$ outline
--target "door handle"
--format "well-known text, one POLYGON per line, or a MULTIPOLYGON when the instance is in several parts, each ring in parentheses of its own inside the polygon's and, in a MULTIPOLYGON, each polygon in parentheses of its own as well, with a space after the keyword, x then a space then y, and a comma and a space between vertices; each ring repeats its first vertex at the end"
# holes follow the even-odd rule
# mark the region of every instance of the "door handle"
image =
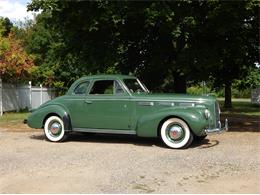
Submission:
POLYGON ((92 101, 87 100, 83 101, 88 104, 92 104, 92 101))

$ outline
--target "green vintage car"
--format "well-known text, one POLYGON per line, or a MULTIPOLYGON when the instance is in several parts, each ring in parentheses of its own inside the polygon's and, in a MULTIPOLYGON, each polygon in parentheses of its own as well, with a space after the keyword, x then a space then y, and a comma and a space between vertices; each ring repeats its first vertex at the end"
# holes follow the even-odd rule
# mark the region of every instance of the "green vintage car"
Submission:
POLYGON ((102 133, 129 134, 144 137, 160 137, 165 144, 171 148, 186 148, 192 143, 193 139, 204 139, 209 134, 224 131, 228 129, 227 119, 225 125, 222 129, 220 121, 220 110, 219 105, 214 97, 206 96, 197 96, 170 94, 156 94, 150 93, 143 83, 133 76, 119 75, 96 75, 83 77, 74 82, 68 91, 65 95, 52 100, 45 103, 38 108, 32 111, 27 120, 28 125, 33 128, 43 128, 47 139, 53 142, 59 142, 64 140, 70 132, 89 132, 102 133))

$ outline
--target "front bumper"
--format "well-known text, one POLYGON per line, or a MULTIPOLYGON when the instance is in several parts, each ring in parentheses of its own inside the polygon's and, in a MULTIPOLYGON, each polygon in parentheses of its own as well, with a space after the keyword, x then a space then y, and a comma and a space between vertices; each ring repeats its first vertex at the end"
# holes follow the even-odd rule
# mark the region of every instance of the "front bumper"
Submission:
POLYGON ((225 119, 225 126, 223 127, 221 127, 221 123, 222 122, 218 121, 218 127, 217 128, 209 129, 205 129, 205 133, 207 134, 222 133, 226 131, 228 131, 228 121, 229 120, 225 119))

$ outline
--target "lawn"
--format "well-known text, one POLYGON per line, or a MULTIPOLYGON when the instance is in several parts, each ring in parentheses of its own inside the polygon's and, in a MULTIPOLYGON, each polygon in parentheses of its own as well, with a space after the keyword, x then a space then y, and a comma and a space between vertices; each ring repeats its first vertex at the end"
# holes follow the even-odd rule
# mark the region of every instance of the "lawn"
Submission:
POLYGON ((24 119, 26 119, 28 115, 28 113, 21 113, 11 112, 9 113, 4 113, 3 116, 0 116, 0 126, 1 124, 12 123, 22 123, 24 119))
POLYGON ((5 129, 9 130, 7 131, 20 132, 25 132, 33 130, 31 129, 25 124, 23 124, 24 119, 26 119, 29 113, 21 112, 22 113, 11 112, 7 112, 9 113, 4 113, 3 116, 0 116, 0 128, 5 129))
POLYGON ((218 99, 220 103, 222 113, 224 114, 233 115, 241 115, 256 116, 260 116, 260 105, 257 105, 251 104, 250 99, 232 99, 232 108, 228 110, 224 108, 224 99, 218 99))
POLYGON ((222 122, 226 117, 229 121, 229 131, 233 131, 242 132, 242 131, 247 132, 260 132, 260 106, 251 104, 250 99, 232 99, 232 108, 228 110, 223 107, 224 103, 224 99, 218 99, 220 103, 222 113, 221 114, 222 122))

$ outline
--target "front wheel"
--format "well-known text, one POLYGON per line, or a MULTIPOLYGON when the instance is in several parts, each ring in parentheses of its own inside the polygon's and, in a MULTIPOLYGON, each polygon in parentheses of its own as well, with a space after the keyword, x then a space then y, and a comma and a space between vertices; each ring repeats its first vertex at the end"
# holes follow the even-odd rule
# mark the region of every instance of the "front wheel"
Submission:
POLYGON ((49 141, 56 142, 60 142, 66 139, 66 134, 64 128, 64 124, 62 120, 57 116, 51 116, 45 121, 44 128, 44 132, 46 137, 49 141))
POLYGON ((184 121, 178 118, 171 118, 167 120, 166 120, 161 127, 160 131, 160 135, 162 140, 168 147, 176 149, 182 148, 186 148, 192 143, 193 139, 193 135, 188 126, 184 121))

